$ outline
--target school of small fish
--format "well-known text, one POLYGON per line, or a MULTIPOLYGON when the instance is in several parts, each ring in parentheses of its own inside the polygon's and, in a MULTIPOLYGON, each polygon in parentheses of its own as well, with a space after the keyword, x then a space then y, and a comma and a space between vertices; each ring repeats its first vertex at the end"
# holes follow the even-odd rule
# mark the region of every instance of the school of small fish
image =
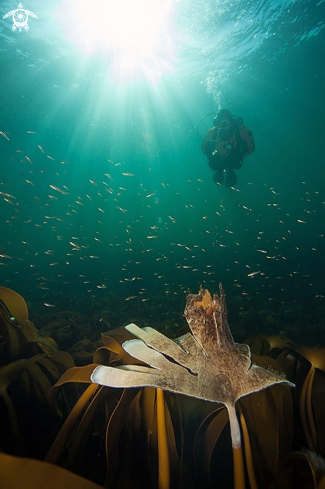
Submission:
MULTIPOLYGON (((5 280, 2 284, 9 287, 19 282, 24 270, 31 286, 40 289, 44 307, 60 307, 53 299, 57 294, 58 283, 70 288, 84 286, 85 294, 102 294, 117 286, 125 300, 149 301, 156 290, 169 294, 183 295, 198 289, 202 283, 216 289, 219 281, 227 282, 244 296, 252 293, 252 280, 256 282, 256 289, 268 289, 271 301, 275 280, 281 290, 298 278, 311 290, 314 297, 323 298, 323 290, 314 283, 313 266, 301 267, 301 256, 310 256, 315 264, 324 251, 324 236, 318 216, 324 210, 325 198, 321 192, 310 188, 307 182, 301 182, 293 206, 284 205, 288 198, 266 184, 263 202, 254 201, 255 183, 249 183, 251 194, 234 188, 211 200, 216 191, 210 175, 187 180, 181 184, 189 190, 180 192, 178 181, 148 178, 148 168, 138 173, 126 163, 105 157, 106 169, 75 183, 75 168, 69 160, 50 155, 35 131, 27 130, 33 140, 27 155, 23 148, 9 147, 8 176, 0 182, 1 235, 0 248, 0 264, 5 280)), ((0 130, 0 147, 11 144, 10 133, 0 130)))

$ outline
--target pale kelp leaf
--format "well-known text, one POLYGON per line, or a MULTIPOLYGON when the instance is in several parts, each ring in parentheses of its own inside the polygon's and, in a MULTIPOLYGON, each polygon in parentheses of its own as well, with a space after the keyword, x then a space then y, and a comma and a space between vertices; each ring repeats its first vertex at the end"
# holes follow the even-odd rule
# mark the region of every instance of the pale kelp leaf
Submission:
POLYGON ((236 415, 235 402, 242 397, 275 384, 284 383, 291 384, 282 377, 251 362, 250 350, 248 346, 239 346, 235 344, 228 324, 227 311, 224 293, 220 284, 220 297, 215 294, 212 298, 208 290, 201 289, 198 295, 188 294, 184 315, 193 334, 179 338, 174 342, 151 328, 140 329, 133 324, 127 326, 129 332, 140 338, 123 343, 123 347, 131 356, 151 366, 142 368, 127 366, 113 368, 98 366, 91 375, 92 382, 111 387, 153 387, 213 402, 220 402, 227 407, 229 417, 234 459, 235 473, 243 477, 242 457, 240 453, 241 441, 240 429, 236 415))
MULTIPOLYGON (((173 341, 154 329, 149 327, 141 328, 132 323, 124 327, 135 336, 143 341, 147 346, 152 348, 163 354, 173 358, 174 361, 188 368, 193 368, 197 363, 196 355, 202 355, 202 351, 192 335, 188 334, 173 341)), ((122 345, 127 345, 128 342, 122 345)), ((132 355, 127 349, 127 350, 132 355)))
MULTIPOLYGON (((133 365, 131 366, 110 367, 102 366, 97 366, 91 375, 91 381, 98 384, 119 388, 142 387, 152 387, 161 388, 173 392, 178 393, 180 392, 177 380, 173 383, 173 375, 169 378, 168 373, 154 368, 133 365)), ((192 379, 186 370, 178 366, 172 366, 174 367, 183 370, 182 375, 187 375, 188 384, 187 388, 183 385, 183 393, 187 392, 187 395, 191 395, 191 391, 190 387, 192 379)))
POLYGON ((251 363, 249 348, 236 346, 233 340, 228 323, 225 301, 223 294, 212 298, 208 291, 201 291, 199 296, 192 295, 188 296, 185 315, 193 334, 178 338, 178 344, 151 328, 142 329, 131 323, 126 327, 131 333, 141 339, 128 341, 123 344, 123 348, 133 357, 153 367, 148 369, 133 368, 120 366, 115 369, 102 366, 97 367, 91 376, 92 382, 113 387, 156 387, 177 393, 234 406, 235 402, 241 397, 260 390, 276 383, 288 383, 284 378, 270 371, 251 363))
POLYGON ((133 357, 157 369, 162 370, 168 368, 170 363, 164 355, 158 351, 148 346, 143 341, 139 340, 131 340, 123 344, 123 349, 133 357))

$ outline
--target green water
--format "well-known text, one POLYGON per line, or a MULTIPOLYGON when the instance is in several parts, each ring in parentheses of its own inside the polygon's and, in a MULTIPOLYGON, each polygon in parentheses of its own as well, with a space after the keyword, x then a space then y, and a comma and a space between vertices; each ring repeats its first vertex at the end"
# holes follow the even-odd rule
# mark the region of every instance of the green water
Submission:
POLYGON ((160 53, 126 76, 115 68, 119 55, 96 45, 92 53, 85 54, 81 41, 71 40, 72 18, 76 22, 76 9, 69 13, 68 2, 51 2, 51 8, 38 0, 33 0, 23 6, 39 18, 29 18, 29 31, 12 31, 12 18, 1 19, 7 12, 17 8, 15 1, 1 2, 0 41, 0 129, 7 137, 0 135, 0 282, 23 295, 32 309, 42 315, 50 310, 79 309, 90 301, 108 301, 118 317, 120 307, 149 321, 154 311, 183 311, 187 292, 197 293, 200 284, 214 292, 221 281, 231 304, 230 314, 271 303, 270 310, 296 311, 296 316, 313 324, 313 310, 324 308, 325 138, 324 2, 245 2, 181 1, 173 3, 168 20, 169 37, 162 37, 160 53), (242 117, 255 135, 256 151, 245 160, 234 190, 214 185, 211 171, 200 148, 203 136, 212 123, 214 114, 223 107, 242 117))

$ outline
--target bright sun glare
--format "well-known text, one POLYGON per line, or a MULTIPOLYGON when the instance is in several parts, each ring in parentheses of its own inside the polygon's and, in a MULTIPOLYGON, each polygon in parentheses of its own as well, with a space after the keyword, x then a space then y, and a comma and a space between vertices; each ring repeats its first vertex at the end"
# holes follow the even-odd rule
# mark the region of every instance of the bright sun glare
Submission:
POLYGON ((69 2, 64 2, 63 22, 65 26, 68 38, 81 49, 85 55, 99 54, 110 57, 117 70, 130 72, 141 69, 145 71, 156 71, 150 75, 163 74, 170 66, 173 56, 173 30, 171 14, 172 0, 73 0, 69 2))

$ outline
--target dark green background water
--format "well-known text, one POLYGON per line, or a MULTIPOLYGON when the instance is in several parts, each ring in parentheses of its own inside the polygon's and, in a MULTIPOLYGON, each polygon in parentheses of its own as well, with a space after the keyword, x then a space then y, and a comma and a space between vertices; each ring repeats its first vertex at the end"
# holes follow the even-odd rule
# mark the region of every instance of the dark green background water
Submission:
MULTIPOLYGON (((149 322, 160 310, 172 316, 175 310, 182 312, 187 292, 196 293, 201 284, 215 293, 221 280, 227 294, 230 314, 240 322, 240 311, 264 309, 271 318, 281 311, 281 323, 274 322, 274 333, 280 333, 282 323, 301 322, 301 329, 322 324, 324 315, 325 189, 325 57, 325 1, 212 1, 192 0, 175 2, 170 19, 172 52, 167 60, 171 69, 153 80, 139 73, 125 81, 113 73, 111 53, 102 49, 86 57, 69 38, 68 19, 73 19, 72 2, 31 0, 23 5, 39 17, 29 20, 29 32, 11 32, 12 18, 1 19, 4 15, 18 6, 11 0, 1 2, 0 39, 0 128, 10 140, 0 135, 0 256, 0 283, 22 294, 32 309, 42 316, 53 306, 57 311, 66 308, 79 310, 90 301, 104 303, 118 315, 130 310, 130 319, 149 322), (212 174, 200 149, 202 138, 212 121, 219 108, 228 108, 242 117, 255 135, 256 149, 238 173, 236 190, 213 185, 212 174)), ((91 15, 102 16, 89 7, 91 15)))

